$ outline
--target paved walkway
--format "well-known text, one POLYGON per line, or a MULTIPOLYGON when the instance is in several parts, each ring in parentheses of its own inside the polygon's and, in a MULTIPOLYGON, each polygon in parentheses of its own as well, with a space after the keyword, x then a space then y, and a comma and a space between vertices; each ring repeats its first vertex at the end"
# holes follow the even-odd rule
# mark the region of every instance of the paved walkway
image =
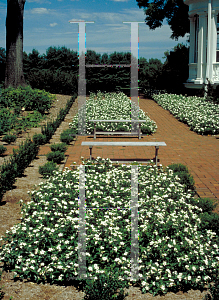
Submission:
MULTIPOLYGON (((187 166, 189 170, 194 177, 196 189, 199 196, 219 199, 219 140, 212 136, 201 136, 189 130, 188 126, 178 121, 167 111, 162 108, 153 101, 140 96, 139 103, 141 109, 148 113, 149 117, 155 121, 158 127, 156 133, 151 136, 144 136, 140 141, 163 141, 168 145, 159 149, 159 155, 160 163, 165 166, 174 163, 181 163, 187 166)), ((105 158, 116 159, 153 159, 155 152, 153 147, 108 147, 93 147, 92 155, 95 159, 98 156, 105 158)), ((80 157, 89 158, 89 146, 81 146, 81 141, 93 141, 93 137, 78 137, 75 142, 74 146, 70 146, 65 154, 68 156, 65 167, 70 167, 74 161, 77 165, 81 163, 80 157)), ((124 137, 107 136, 103 137, 97 137, 96 141, 139 141, 136 137, 124 137)))

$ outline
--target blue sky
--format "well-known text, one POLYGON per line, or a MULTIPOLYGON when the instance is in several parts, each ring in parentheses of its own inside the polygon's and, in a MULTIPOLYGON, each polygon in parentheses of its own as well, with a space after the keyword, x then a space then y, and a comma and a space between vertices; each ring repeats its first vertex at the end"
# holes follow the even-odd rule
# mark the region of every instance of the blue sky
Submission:
MULTIPOLYGON (((106 52, 109 54, 115 51, 120 52, 131 52, 130 43, 130 24, 123 24, 123 22, 144 22, 145 18, 143 9, 138 7, 136 0, 108 0, 106 1, 98 0, 27 0, 25 5, 24 18, 24 51, 31 53, 33 48, 37 49, 41 54, 46 53, 46 49, 51 46, 64 46, 78 52, 78 24, 69 23, 70 20, 78 21, 80 20, 89 21, 93 21, 96 23, 86 25, 86 50, 90 49, 102 54, 106 52)), ((176 42, 170 38, 171 32, 167 24, 155 30, 149 30, 148 26, 144 24, 139 24, 139 57, 145 57, 146 59, 155 58, 163 60, 164 52, 171 49, 180 42, 186 44, 186 37, 180 39, 176 42)), ((5 23, 7 7, 7 0, 0 0, 0 47, 7 48, 5 43, 6 35, 5 23)))

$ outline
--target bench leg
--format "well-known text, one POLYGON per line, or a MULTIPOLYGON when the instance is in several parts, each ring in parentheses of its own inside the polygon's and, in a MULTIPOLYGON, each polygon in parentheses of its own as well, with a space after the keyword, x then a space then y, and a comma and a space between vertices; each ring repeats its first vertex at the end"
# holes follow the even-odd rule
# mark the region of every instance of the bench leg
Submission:
POLYGON ((92 147, 94 146, 89 146, 90 152, 90 162, 92 159, 92 147))
POLYGON ((94 139, 96 139, 96 123, 94 123, 94 139))
POLYGON ((155 146, 155 161, 157 167, 158 153, 159 146, 155 146))
POLYGON ((141 139, 141 123, 139 123, 139 139, 141 139))

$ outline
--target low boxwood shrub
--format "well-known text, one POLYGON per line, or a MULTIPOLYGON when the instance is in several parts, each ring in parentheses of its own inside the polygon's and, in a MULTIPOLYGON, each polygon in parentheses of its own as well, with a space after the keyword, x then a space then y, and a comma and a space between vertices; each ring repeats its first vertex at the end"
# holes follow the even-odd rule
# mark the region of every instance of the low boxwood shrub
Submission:
POLYGON ((65 156, 63 152, 57 151, 53 151, 49 153, 45 156, 47 156, 47 160, 50 161, 52 161, 56 163, 61 163, 65 158, 65 156))
POLYGON ((197 206, 201 208, 202 208, 202 212, 212 213, 212 211, 216 208, 217 204, 215 200, 208 198, 196 198, 198 199, 193 199, 192 202, 197 206))
POLYGON ((0 155, 2 155, 7 149, 5 146, 1 145, 0 146, 0 155))
POLYGON ((42 178, 47 178, 47 176, 51 176, 52 175, 54 171, 58 171, 58 167, 57 164, 52 161, 48 161, 47 163, 42 166, 39 166, 39 173, 44 177, 42 178))
POLYGON ((38 145, 42 145, 46 143, 46 136, 42 134, 35 134, 32 138, 34 143, 38 145))
POLYGON ((7 142, 9 144, 16 141, 17 137, 15 135, 11 135, 10 134, 3 136, 2 140, 3 142, 7 142))
POLYGON ((109 300, 113 299, 122 300, 129 294, 127 292, 124 296, 124 289, 125 287, 129 287, 127 283, 127 282, 122 281, 118 280, 118 275, 114 274, 110 276, 105 274, 97 274, 98 278, 97 280, 89 279, 91 280, 86 280, 86 284, 84 288, 85 295, 84 300, 101 300, 99 299, 109 300), (119 292, 117 292, 117 289, 119 289, 119 292))
POLYGON ((190 173, 187 167, 186 166, 179 163, 180 164, 172 164, 168 166, 170 170, 171 168, 176 176, 177 174, 180 179, 180 183, 184 185, 185 187, 185 189, 186 193, 189 189, 191 190, 193 195, 195 194, 195 182, 193 177, 190 173))
POLYGON ((60 139, 63 143, 70 144, 70 142, 72 142, 74 140, 74 136, 71 136, 71 134, 76 134, 73 132, 75 131, 71 129, 67 129, 61 133, 60 138, 60 139))
POLYGON ((6 191, 10 190, 15 182, 17 177, 23 174, 23 172, 33 159, 35 159, 38 152, 39 148, 36 144, 29 139, 27 139, 24 144, 23 142, 19 145, 19 149, 13 149, 13 153, 12 155, 7 162, 4 162, 0 167, 0 199, 1 201, 3 195, 6 191))
POLYGON ((64 143, 60 143, 56 144, 52 144, 51 147, 50 145, 51 151, 56 151, 65 152, 67 149, 67 145, 64 143))
POLYGON ((219 272, 217 268, 214 275, 214 277, 213 284, 209 284, 208 287, 208 288, 210 292, 210 295, 209 293, 205 295, 206 296, 202 299, 205 300, 218 300, 219 298, 219 272))
POLYGON ((201 228, 204 229, 212 230, 212 231, 216 232, 216 233, 219 239, 219 215, 215 213, 211 213, 205 212, 201 214, 200 213, 201 223, 201 228))

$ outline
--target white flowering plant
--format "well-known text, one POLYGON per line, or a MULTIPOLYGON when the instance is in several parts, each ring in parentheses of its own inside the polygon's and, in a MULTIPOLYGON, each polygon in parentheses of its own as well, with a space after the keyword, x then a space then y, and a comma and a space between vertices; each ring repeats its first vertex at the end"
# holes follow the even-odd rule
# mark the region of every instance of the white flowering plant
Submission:
POLYGON ((199 134, 205 135, 209 134, 214 135, 219 133, 219 105, 215 103, 207 101, 203 98, 195 96, 191 97, 187 97, 182 95, 170 94, 165 93, 163 94, 154 94, 153 98, 160 106, 169 111, 180 121, 185 123, 189 126, 191 130, 199 134))
MULTIPOLYGON (((160 166, 156 167, 152 162, 146 166, 138 165, 138 235, 135 237, 139 244, 138 261, 139 279, 133 279, 131 271, 131 239, 132 217, 130 207, 132 188, 132 166, 113 164, 110 160, 98 157, 95 161, 82 162, 85 170, 85 189, 86 267, 86 276, 96 279, 99 274, 111 274, 112 271, 119 274, 119 280, 132 284, 137 281, 143 293, 149 292, 154 295, 175 291, 185 286, 199 289, 211 281, 219 262, 219 244, 215 232, 201 228, 201 220, 199 216, 203 210, 195 205, 189 191, 185 193, 182 185, 171 169, 160 166)), ((61 284, 68 282, 70 278, 79 278, 79 212, 80 174, 77 168, 71 170, 67 168, 62 173, 58 171, 35 189, 31 193, 31 201, 26 204, 21 202, 22 221, 7 231, 1 243, 0 252, 0 260, 4 263, 3 270, 11 270, 15 272, 13 277, 28 278, 37 282, 47 282, 61 284)))
MULTIPOLYGON (((123 93, 108 93, 98 92, 97 94, 91 93, 89 99, 86 104, 79 109, 83 115, 86 113, 86 130, 87 134, 92 134, 94 131, 94 123, 89 121, 89 119, 116 120, 128 120, 132 118, 131 111, 138 116, 138 106, 133 102, 123 93)), ((111 123, 107 122, 97 122, 96 127, 98 131, 124 131, 128 132, 131 131, 131 123, 124 122, 115 122, 111 123)), ((156 123, 147 116, 144 111, 139 108, 139 114, 138 119, 145 120, 147 121, 141 124, 141 130, 143 134, 151 134, 155 132, 157 127, 156 123)), ((78 132, 78 122, 79 114, 76 114, 73 119, 69 126, 70 128, 74 130, 76 135, 78 132)), ((85 121, 81 120, 82 124, 85 121)))

